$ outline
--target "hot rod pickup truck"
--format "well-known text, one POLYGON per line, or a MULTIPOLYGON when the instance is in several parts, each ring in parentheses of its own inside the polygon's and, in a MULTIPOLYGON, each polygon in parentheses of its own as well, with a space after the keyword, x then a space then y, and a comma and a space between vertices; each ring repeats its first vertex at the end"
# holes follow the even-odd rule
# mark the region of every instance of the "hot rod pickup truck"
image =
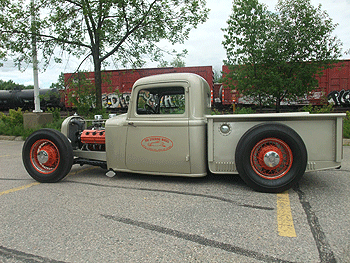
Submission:
POLYGON ((174 73, 147 77, 137 80, 133 87, 128 112, 105 120, 95 119, 89 127, 88 121, 76 115, 64 119, 60 132, 49 129, 42 129, 35 132, 28 137, 23 146, 22 157, 26 169, 33 178, 40 182, 58 182, 67 175, 73 164, 87 164, 99 166, 108 170, 106 175, 113 176, 117 171, 157 175, 200 177, 210 172, 214 174, 238 174, 254 190, 268 192, 281 192, 290 188, 299 181, 305 172, 341 167, 342 157, 342 120, 345 114, 319 114, 299 113, 211 115, 211 90, 206 81, 198 75, 187 73, 174 73))

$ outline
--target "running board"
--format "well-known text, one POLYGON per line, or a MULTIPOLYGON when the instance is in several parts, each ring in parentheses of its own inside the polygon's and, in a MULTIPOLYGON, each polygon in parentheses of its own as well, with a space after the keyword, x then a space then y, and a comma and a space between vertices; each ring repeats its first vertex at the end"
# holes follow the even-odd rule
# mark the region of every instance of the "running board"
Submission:
POLYGON ((73 164, 79 164, 80 166, 84 166, 82 165, 86 164, 94 166, 98 166, 102 168, 103 169, 107 169, 107 163, 104 161, 100 161, 88 159, 82 158, 75 158, 73 164))

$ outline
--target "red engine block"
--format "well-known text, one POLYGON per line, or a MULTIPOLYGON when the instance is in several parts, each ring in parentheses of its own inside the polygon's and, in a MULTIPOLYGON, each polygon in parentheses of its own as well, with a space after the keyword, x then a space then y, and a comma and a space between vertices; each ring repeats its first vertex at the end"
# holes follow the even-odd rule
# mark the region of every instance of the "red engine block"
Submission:
POLYGON ((81 142, 85 144, 105 144, 105 130, 84 130, 81 135, 81 142))

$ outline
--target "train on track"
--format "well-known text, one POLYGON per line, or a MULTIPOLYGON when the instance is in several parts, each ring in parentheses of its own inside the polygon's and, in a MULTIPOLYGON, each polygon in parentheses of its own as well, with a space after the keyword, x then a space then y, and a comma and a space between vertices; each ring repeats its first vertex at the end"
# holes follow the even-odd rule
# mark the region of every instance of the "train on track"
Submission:
MULTIPOLYGON (((0 111, 6 111, 10 109, 15 109, 20 108, 23 110, 34 110, 34 89, 24 89, 22 90, 0 90, 0 111)), ((64 108, 65 106, 61 98, 61 92, 57 89, 39 89, 40 98, 41 104, 41 109, 54 108, 64 108)))
MULTIPOLYGON (((212 66, 197 66, 199 67, 165 68, 132 69, 104 71, 103 75, 105 79, 102 84, 102 94, 103 106, 112 111, 126 111, 128 107, 133 83, 142 77, 168 73, 194 73, 204 78, 208 83, 211 88, 212 102, 213 106, 219 108, 229 107, 233 105, 238 106, 250 105, 251 101, 241 95, 236 91, 231 89, 220 83, 214 83, 214 78, 212 66)), ((319 85, 315 90, 311 92, 297 102, 290 103, 286 106, 322 105, 326 99, 331 103, 338 107, 350 107, 350 60, 342 60, 332 68, 324 71, 322 76, 318 77, 319 85)), ((44 109, 51 107, 65 109, 71 109, 75 107, 69 102, 67 94, 73 89, 73 73, 66 73, 64 76, 66 86, 66 90, 48 89, 40 89, 41 104, 41 108, 44 109)), ((34 90, 0 90, 0 109, 2 111, 14 108, 21 108, 25 110, 29 110, 34 108, 34 90)), ((94 82, 94 72, 85 73, 86 80, 94 82)), ((228 72, 228 67, 224 65, 221 70, 224 74, 228 72)))
MULTIPOLYGON (((294 102, 282 102, 281 105, 290 106, 302 106, 311 104, 312 105, 323 105, 325 102, 332 103, 338 108, 343 107, 350 108, 350 60, 342 60, 335 64, 333 68, 324 70, 322 75, 317 77, 319 84, 315 89, 305 96, 294 102)), ((218 103, 224 106, 229 106, 233 103, 236 105, 251 105, 252 101, 241 95, 236 90, 232 90, 224 85, 216 87, 219 92, 214 95, 218 103)), ((223 75, 224 74, 229 72, 229 68, 225 64, 222 68, 223 75)), ((215 91, 215 83, 214 88, 214 93, 215 91)))

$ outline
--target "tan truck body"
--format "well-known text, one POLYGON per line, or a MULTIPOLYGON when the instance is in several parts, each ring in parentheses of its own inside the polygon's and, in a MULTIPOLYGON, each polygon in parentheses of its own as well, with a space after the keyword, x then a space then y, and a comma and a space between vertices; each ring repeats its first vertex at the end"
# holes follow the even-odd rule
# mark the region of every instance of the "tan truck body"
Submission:
POLYGON ((342 159, 342 120, 345 114, 314 114, 304 113, 211 115, 211 91, 206 81, 198 75, 187 73, 176 73, 145 77, 135 82, 132 92, 128 112, 105 121, 105 150, 95 151, 79 142, 76 135, 86 128, 86 124, 80 116, 69 117, 63 122, 61 132, 69 139, 75 157, 105 163, 108 170, 137 173, 197 177, 204 176, 209 172, 223 174, 240 174, 243 180, 258 191, 276 192, 286 190, 296 183, 305 172, 340 167, 342 159))

